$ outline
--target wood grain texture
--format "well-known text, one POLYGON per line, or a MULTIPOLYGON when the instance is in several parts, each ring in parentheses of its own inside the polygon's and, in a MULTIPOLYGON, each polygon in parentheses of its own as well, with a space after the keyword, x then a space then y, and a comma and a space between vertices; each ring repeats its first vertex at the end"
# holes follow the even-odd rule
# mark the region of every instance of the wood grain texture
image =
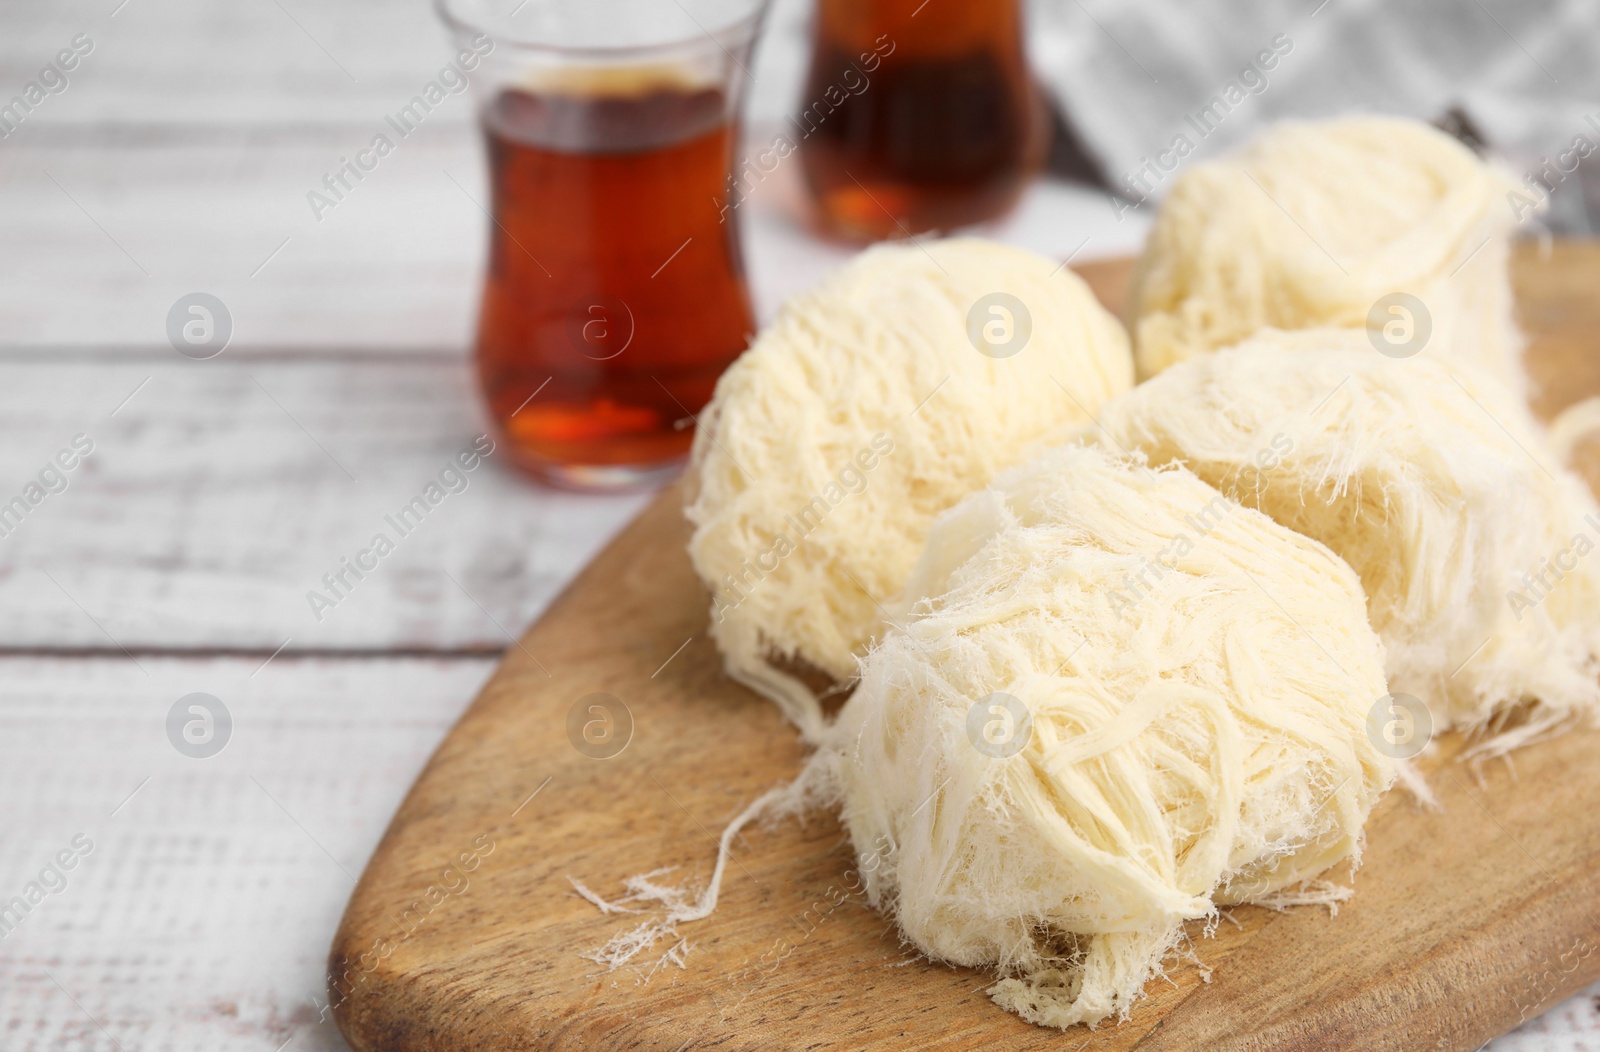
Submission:
MULTIPOLYGON (((53 4, 11 5, 0 40, 0 101, 10 100, 66 42, 83 32, 95 43, 60 94, 50 96, 0 144, 0 295, 0 347, 48 351, 57 347, 166 348, 165 315, 179 296, 202 290, 222 298, 235 323, 234 347, 461 353, 471 340, 482 272, 488 196, 472 94, 449 95, 409 137, 398 138, 384 120, 418 94, 453 54, 431 5, 417 0, 355 0, 335 5, 277 0, 219 6, 206 0, 64 0, 53 4), (382 132, 396 148, 334 208, 315 213, 306 194, 382 132)), ((790 160, 739 207, 753 298, 760 318, 837 266, 854 249, 820 241, 792 220, 789 202, 803 194, 798 162, 790 160)), ((1136 214, 1121 222, 1102 193, 1041 180, 1010 215, 984 232, 1052 255, 1088 258, 1137 250, 1149 218, 1136 214)), ((810 0, 778 0, 763 33, 747 107, 747 157, 769 148, 794 107, 806 64, 810 0)))
POLYGON ((213 648, 260 653, 355 650, 463 650, 499 654, 647 498, 641 495, 584 495, 533 487, 495 454, 404 538, 386 520, 415 497, 485 428, 470 362, 454 356, 235 356, 191 362, 169 351, 163 355, 78 355, 52 360, 0 354, 0 503, 11 500, 76 433, 94 441, 94 452, 68 476, 67 489, 47 497, 0 540, 0 647, 8 649, 191 650, 213 648), (381 530, 398 545, 332 609, 313 614, 306 595, 381 530))
MULTIPOLYGON (((234 128, 178 125, 65 127, 42 109, 39 126, 25 125, 0 150, 0 240, 13 248, 0 258, 0 348, 104 347, 135 350, 166 349, 166 314, 180 295, 206 290, 225 302, 234 323, 233 348, 462 353, 472 340, 484 255, 486 189, 479 138, 466 97, 452 97, 395 150, 336 207, 316 217, 305 198, 327 173, 385 128, 382 108, 366 118, 305 128, 279 119, 234 128)), ((761 318, 770 318, 785 297, 809 287, 854 253, 854 248, 818 240, 791 218, 789 202, 803 194, 797 162, 769 177, 739 210, 754 304, 761 318)), ((1144 216, 1120 224, 1098 193, 1057 183, 1035 183, 1015 212, 983 233, 1060 257, 1080 248, 1084 258, 1136 249, 1146 227, 1144 216)), ((750 140, 763 150, 781 129, 776 123, 751 128, 750 140)))
MULTIPOLYGON (((717 831, 746 800, 797 771, 803 752, 774 707, 728 681, 705 634, 706 601, 682 550, 687 531, 670 490, 601 555, 522 640, 426 767, 361 879, 333 945, 330 972, 341 1029, 359 1052, 482 1049, 972 1049, 1469 1050, 1600 976, 1600 731, 1574 732, 1477 773, 1447 760, 1452 742, 1429 765, 1444 811, 1433 814, 1392 793, 1375 812, 1355 898, 1338 913, 1238 908, 1210 939, 1190 926, 1198 960, 1153 983, 1128 1024, 1063 1034, 1030 1026, 988 1003, 982 973, 926 963, 901 948, 891 925, 852 893, 852 853, 829 816, 748 832, 737 847, 717 914, 682 931, 693 946, 686 965, 605 973, 579 955, 638 919, 603 915, 571 892, 570 876, 609 896, 626 877, 661 866, 681 866, 675 877, 708 873, 717 831), (607 760, 583 756, 568 738, 568 712, 595 691, 623 699, 635 723, 627 749, 607 760), (470 884, 455 870, 473 855, 470 884)), ((1534 355, 1592 354, 1593 335, 1565 333, 1562 304, 1533 296, 1523 307, 1535 330, 1534 355)), ((1119 303, 1126 272, 1099 266, 1088 273, 1106 300, 1119 303)), ((1566 263, 1600 277, 1600 249, 1570 247, 1566 263)), ((1539 369, 1557 377, 1583 364, 1545 360, 1539 369)))
POLYGON ((495 667, 494 658, 280 658, 261 670, 261 659, 145 656, 135 665, 124 657, 0 657, 0 903, 6 903, 79 833, 94 845, 61 886, 8 931, 0 925, 0 1047, 7 1052, 274 1052, 337 1052, 348 1047, 324 1014, 327 933, 337 922, 355 880, 421 764, 495 667), (231 736, 221 753, 203 760, 180 755, 168 741, 164 721, 175 700, 193 691, 208 692, 227 706, 234 720, 231 736))

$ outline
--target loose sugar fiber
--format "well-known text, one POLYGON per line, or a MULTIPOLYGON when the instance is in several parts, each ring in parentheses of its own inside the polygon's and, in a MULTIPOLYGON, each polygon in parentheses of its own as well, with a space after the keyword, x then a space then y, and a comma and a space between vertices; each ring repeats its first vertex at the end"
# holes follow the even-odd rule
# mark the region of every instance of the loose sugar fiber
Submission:
POLYGON ((896 848, 866 879, 870 901, 895 917, 906 940, 933 959, 998 970, 993 1000, 1034 1023, 1060 1027, 1124 1016, 1181 941, 1184 921, 1215 916, 1219 904, 1272 901, 1294 887, 1295 901, 1333 901, 1340 889, 1298 886, 1359 853, 1363 823, 1394 771, 1365 730, 1369 709, 1386 694, 1382 646, 1367 623, 1361 586, 1350 568, 1323 546, 1232 502, 1181 467, 1155 471, 1092 447, 1067 446, 1029 460, 939 518, 908 588, 907 617, 864 660, 860 682, 801 781, 829 785, 856 846, 891 842, 896 848))
POLYGON ((1084 422, 1108 399, 1130 387, 1133 369, 1125 332, 1076 275, 1039 255, 993 243, 968 239, 871 248, 812 291, 797 297, 723 377, 699 425, 689 477, 687 515, 695 528, 689 549, 695 568, 712 594, 712 632, 730 675, 777 702, 812 741, 823 723, 819 701, 788 665, 808 665, 839 682, 854 676, 857 658, 882 631, 884 602, 900 591, 935 516, 1025 456, 1045 434, 1065 424, 1084 422))
POLYGON ((1272 127, 1239 153, 1187 169, 1163 201, 1135 273, 1131 322, 1140 376, 1152 376, 1181 361, 1239 342, 1262 328, 1369 327, 1402 344, 1420 338, 1427 346, 1423 353, 1479 365, 1518 393, 1526 386, 1508 276, 1509 238, 1519 216, 1510 195, 1522 188, 1509 176, 1481 161, 1461 143, 1422 122, 1383 117, 1360 117, 1318 122, 1289 122, 1272 127))
POLYGON ((1300 533, 1318 539, 1350 563, 1365 585, 1370 619, 1387 646, 1389 684, 1428 703, 1437 725, 1470 729, 1480 735, 1479 754, 1499 752, 1596 713, 1600 700, 1600 510, 1588 489, 1545 445, 1539 428, 1521 402, 1480 370, 1423 355, 1399 361, 1374 353, 1362 333, 1334 330, 1262 333, 1235 348, 1177 365, 1106 408, 1099 419, 1118 444, 1143 451, 1154 464, 1182 463, 1211 484, 1300 533))

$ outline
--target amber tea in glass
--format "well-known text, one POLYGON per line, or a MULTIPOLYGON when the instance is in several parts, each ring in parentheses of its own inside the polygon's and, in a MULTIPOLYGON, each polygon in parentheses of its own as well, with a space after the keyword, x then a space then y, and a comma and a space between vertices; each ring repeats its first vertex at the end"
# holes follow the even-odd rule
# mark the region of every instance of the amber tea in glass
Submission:
MULTIPOLYGON (((608 2, 561 6, 529 0, 523 11, 537 17, 496 47, 501 69, 484 64, 481 117, 487 143, 492 222, 476 349, 479 376, 491 414, 517 463, 549 482, 591 489, 653 482, 677 470, 692 441, 694 417, 709 399, 718 375, 746 346, 755 326, 742 261, 736 212, 723 207, 736 143, 744 71, 763 5, 751 2, 710 4, 686 22, 678 6, 608 2), (658 45, 638 42, 651 35, 668 38, 658 45), (529 42, 554 36, 560 46, 529 42)), ((448 18, 465 4, 446 3, 448 18)))
POLYGON ((851 239, 875 240, 931 230, 948 230, 992 218, 1010 208, 1042 163, 1047 140, 1047 115, 1025 59, 1022 0, 818 0, 809 74, 797 120, 804 173, 824 226, 851 239))

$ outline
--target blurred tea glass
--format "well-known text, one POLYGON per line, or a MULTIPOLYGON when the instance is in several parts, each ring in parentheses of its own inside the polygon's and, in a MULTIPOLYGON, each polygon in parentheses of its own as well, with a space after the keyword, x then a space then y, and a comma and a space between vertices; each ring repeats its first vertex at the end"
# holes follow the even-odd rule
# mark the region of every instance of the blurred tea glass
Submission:
POLYGON ((459 46, 484 55, 470 74, 487 143, 492 222, 476 346, 479 376, 491 414, 518 465, 553 484, 595 489, 631 487, 667 478, 679 468, 692 440, 692 417, 709 400, 718 375, 746 346, 755 325, 742 261, 736 210, 724 209, 752 48, 767 2, 757 0, 436 0, 459 46))
POLYGON ((993 218, 1010 209, 1042 164, 1048 141, 1048 114, 1025 59, 1023 0, 817 0, 809 75, 796 122, 804 171, 824 227, 856 240, 873 240, 932 230, 947 230, 993 218))

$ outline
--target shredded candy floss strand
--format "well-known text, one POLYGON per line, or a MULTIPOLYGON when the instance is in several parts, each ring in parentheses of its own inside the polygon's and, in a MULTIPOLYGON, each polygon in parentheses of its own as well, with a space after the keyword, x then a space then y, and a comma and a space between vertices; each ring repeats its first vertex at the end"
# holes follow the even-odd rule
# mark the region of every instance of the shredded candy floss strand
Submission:
POLYGON ((1013 469, 939 519, 908 589, 910 618, 864 659, 860 683, 824 747, 851 837, 858 846, 890 838, 898 849, 867 878, 870 900, 892 912, 907 940, 934 959, 999 970, 995 1002, 1036 1023, 1062 1027, 1124 1015, 1182 938, 1182 922, 1215 915, 1217 904, 1271 900, 1292 888, 1301 899, 1329 902, 1329 891, 1299 887, 1338 862, 1357 858, 1364 819, 1394 773, 1366 731, 1368 712, 1386 693, 1382 646, 1366 622, 1362 591, 1353 571, 1326 548, 1230 501, 1183 468, 1154 471, 1095 449, 1069 445, 1013 469), (1144 598, 1126 602, 1137 580, 1150 588, 1144 598))
POLYGON ((679 929, 713 914, 735 836, 751 821, 837 809, 859 854, 866 895, 928 959, 990 970, 993 1001, 1033 1023, 1060 1028, 1126 1018, 1151 982, 1230 904, 1333 906, 1347 897, 1370 809, 1397 778, 1426 800, 1426 785, 1406 763, 1438 728, 1467 729, 1476 756, 1495 755, 1600 714, 1600 505, 1561 461, 1596 428, 1593 402, 1570 409, 1547 437, 1528 414, 1507 276, 1506 180, 1446 137, 1414 122, 1366 119, 1277 127, 1238 157, 1190 169, 1164 204, 1136 276, 1133 311, 1140 371, 1155 378, 1134 389, 1126 336, 1076 277, 1033 255, 969 240, 872 249, 784 313, 723 379, 697 433, 687 510, 694 568, 713 593, 712 631, 731 675, 778 702, 815 750, 797 778, 754 799, 723 832, 709 884, 669 885, 657 872, 628 880, 614 902, 575 882, 575 892, 606 912, 641 912, 589 958, 613 969, 654 953, 646 975, 684 964, 691 945, 679 929), (808 667, 852 693, 831 723, 799 671, 808 667), (1407 740, 1389 737, 1403 708, 1407 740))
POLYGON ((617 967, 664 938, 680 946, 678 924, 710 915, 733 834, 759 815, 838 807, 855 845, 893 845, 862 872, 870 902, 894 916, 904 939, 932 959, 993 970, 992 999, 1032 1022, 1059 1028, 1124 1016, 1183 941, 1183 925, 1238 902, 1335 904, 1348 890, 1314 877, 1359 856, 1362 825, 1395 771, 1366 729, 1369 710, 1386 692, 1381 644, 1366 622, 1360 584, 1348 566, 1321 545, 1236 504, 1181 467, 1157 471, 1089 446, 1068 446, 1027 461, 936 519, 904 600, 905 618, 862 661, 860 683, 796 782, 756 801, 723 833, 716 872, 698 901, 634 880, 626 903, 655 900, 666 913, 625 930, 592 957, 617 967), (1157 590, 1142 602, 1118 601, 1138 579, 1157 590))
POLYGON ((812 741, 824 722, 818 700, 788 666, 809 665, 838 682, 854 676, 856 659, 881 632, 884 602, 900 591, 935 515, 1019 460, 1047 433, 1064 424, 1086 421, 1106 400, 1132 386, 1132 363, 1125 332, 1074 273, 1033 253, 975 239, 870 248, 811 292, 793 298, 750 350, 722 376, 695 438, 687 514, 695 528, 689 549, 695 568, 712 594, 712 632, 730 675, 777 702, 812 741))
POLYGON ((1521 188, 1510 176, 1484 163, 1455 139, 1421 122, 1393 118, 1363 117, 1320 122, 1288 122, 1274 126, 1238 154, 1187 169, 1163 201, 1135 273, 1131 323, 1140 375, 1149 377, 1178 362, 1236 343, 1263 328, 1339 327, 1387 332, 1386 339, 1427 342, 1427 351, 1482 366, 1518 393, 1526 386, 1507 270, 1511 233, 1518 219, 1507 195, 1521 188))
POLYGON ((1483 371, 1423 355, 1402 362, 1375 353, 1359 331, 1264 332, 1237 347, 1177 365, 1105 408, 1099 420, 1119 444, 1141 450, 1155 463, 1182 463, 1214 486, 1338 552, 1362 577, 1372 623, 1387 644, 1390 685, 1427 703, 1437 726, 1465 728, 1480 735, 1479 754, 1499 752, 1593 716, 1600 707, 1600 513, 1592 493, 1545 445, 1538 426, 1522 403, 1483 371))

